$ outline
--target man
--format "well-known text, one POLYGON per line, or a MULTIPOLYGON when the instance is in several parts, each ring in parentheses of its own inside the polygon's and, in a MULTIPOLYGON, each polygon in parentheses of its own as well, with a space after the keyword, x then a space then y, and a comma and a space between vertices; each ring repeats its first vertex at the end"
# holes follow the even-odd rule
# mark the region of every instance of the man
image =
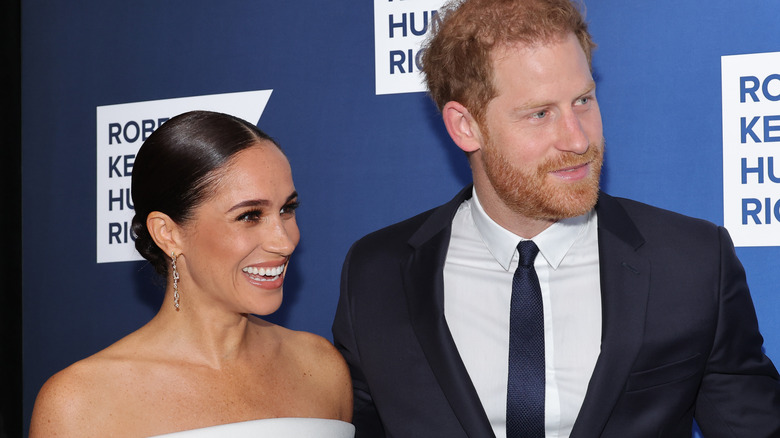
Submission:
POLYGON ((582 16, 569 0, 467 0, 447 13, 425 52, 423 66, 431 96, 440 108, 449 136, 468 156, 474 183, 444 205, 364 237, 353 246, 344 264, 341 295, 333 328, 335 343, 349 363, 353 378, 357 437, 691 437, 694 417, 707 437, 780 437, 780 379, 771 361, 762 353, 762 340, 743 271, 727 233, 722 227, 599 192, 598 183, 604 148, 601 119, 590 69, 592 43, 582 16))

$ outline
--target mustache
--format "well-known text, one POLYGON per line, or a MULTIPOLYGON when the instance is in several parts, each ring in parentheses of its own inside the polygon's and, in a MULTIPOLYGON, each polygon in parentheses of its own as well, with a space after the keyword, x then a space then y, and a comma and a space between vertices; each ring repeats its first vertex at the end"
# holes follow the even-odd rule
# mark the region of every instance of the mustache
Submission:
POLYGON ((592 162, 600 165, 603 160, 603 156, 605 145, 604 138, 599 142, 591 142, 586 152, 582 154, 578 154, 573 152, 565 152, 554 157, 549 158, 538 166, 537 171, 540 176, 544 175, 548 173, 564 169, 581 166, 592 162))

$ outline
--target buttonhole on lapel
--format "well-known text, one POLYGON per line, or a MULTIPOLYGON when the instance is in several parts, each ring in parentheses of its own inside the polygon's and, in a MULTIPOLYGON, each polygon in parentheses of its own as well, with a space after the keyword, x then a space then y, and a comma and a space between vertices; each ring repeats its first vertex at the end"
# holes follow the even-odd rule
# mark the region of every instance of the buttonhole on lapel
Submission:
POLYGON ((641 273, 640 272, 632 266, 625 262, 622 262, 621 265, 633 273, 637 275, 641 273))

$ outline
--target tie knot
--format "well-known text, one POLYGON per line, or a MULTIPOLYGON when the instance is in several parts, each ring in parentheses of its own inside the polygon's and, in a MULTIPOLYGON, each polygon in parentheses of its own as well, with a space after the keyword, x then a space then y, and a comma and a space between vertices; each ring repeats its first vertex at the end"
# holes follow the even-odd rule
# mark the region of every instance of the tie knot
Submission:
POLYGON ((539 250, 535 243, 531 240, 520 241, 517 247, 519 254, 519 265, 528 267, 533 265, 535 258, 539 251, 539 250))

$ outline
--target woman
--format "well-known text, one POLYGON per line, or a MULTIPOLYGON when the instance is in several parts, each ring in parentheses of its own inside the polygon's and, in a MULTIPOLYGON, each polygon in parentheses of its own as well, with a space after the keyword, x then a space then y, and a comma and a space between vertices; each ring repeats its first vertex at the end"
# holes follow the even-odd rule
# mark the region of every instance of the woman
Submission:
POLYGON ((136 212, 133 222, 136 248, 167 280, 164 303, 155 317, 143 327, 100 352, 74 364, 52 377, 41 389, 34 408, 29 437, 78 436, 151 436, 188 430, 174 436, 284 436, 351 437, 354 430, 351 425, 352 399, 349 373, 339 353, 324 338, 308 333, 291 331, 253 316, 270 314, 279 308, 282 300, 282 285, 291 255, 299 240, 294 209, 298 206, 289 163, 277 144, 257 127, 229 115, 207 112, 191 112, 172 118, 151 135, 138 152, 133 169, 132 192, 136 212))

